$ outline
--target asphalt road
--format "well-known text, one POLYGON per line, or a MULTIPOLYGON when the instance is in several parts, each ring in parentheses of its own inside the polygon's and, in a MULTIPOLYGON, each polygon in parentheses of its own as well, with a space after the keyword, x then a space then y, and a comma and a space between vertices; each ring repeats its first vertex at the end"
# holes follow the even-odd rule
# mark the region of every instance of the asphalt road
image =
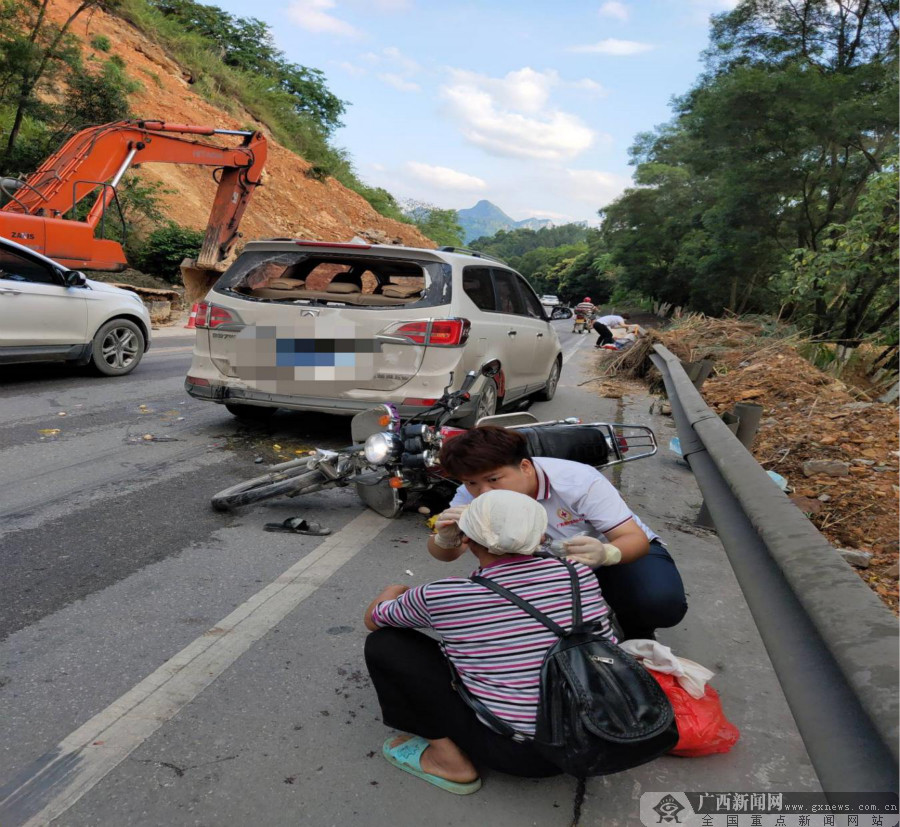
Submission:
MULTIPOLYGON (((362 660, 362 609, 387 582, 419 583, 472 569, 469 563, 439 564, 425 553, 423 517, 413 512, 391 522, 363 510, 351 490, 324 491, 300 501, 273 501, 229 515, 216 514, 207 506, 212 493, 260 471, 254 460, 307 447, 347 444, 349 419, 282 413, 266 426, 242 427, 221 407, 191 400, 182 390, 191 336, 161 335, 134 375, 120 379, 101 378, 57 367, 8 368, 0 372, 0 655, 0 824, 131 825, 386 825, 443 824, 637 824, 642 792, 689 790, 816 790, 817 783, 746 606, 716 538, 691 526, 700 498, 689 472, 668 453, 624 467, 611 476, 633 508, 668 541, 687 585, 691 609, 682 624, 659 635, 679 653, 712 667, 729 716, 742 730, 742 740, 730 754, 699 759, 666 758, 625 774, 589 780, 584 790, 568 777, 535 782, 488 774, 483 791, 470 799, 457 799, 394 770, 378 756, 386 732, 362 660), (328 539, 263 533, 262 524, 294 515, 311 516, 335 530, 328 539)), ((649 400, 640 394, 613 401, 590 392, 593 336, 574 337, 558 322, 567 362, 556 399, 532 408, 542 418, 569 416, 652 424, 664 446, 673 432, 669 420, 648 414, 649 400)))

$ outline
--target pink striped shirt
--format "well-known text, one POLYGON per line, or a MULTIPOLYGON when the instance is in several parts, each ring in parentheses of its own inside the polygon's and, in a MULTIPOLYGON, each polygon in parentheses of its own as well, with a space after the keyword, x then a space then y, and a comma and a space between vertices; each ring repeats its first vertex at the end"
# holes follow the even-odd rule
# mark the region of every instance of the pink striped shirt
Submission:
MULTIPOLYGON (((440 634, 443 650, 455 667, 468 690, 500 718, 525 735, 534 736, 540 685, 540 670, 545 654, 557 639, 551 631, 506 599, 471 580, 455 577, 441 580, 411 589, 395 600, 384 601, 375 607, 372 617, 377 626, 432 629, 440 634)), ((571 628, 571 583, 567 568, 557 560, 518 555, 508 555, 474 572, 515 593, 567 630, 571 628)), ((587 566, 575 564, 579 579, 583 621, 597 621, 603 637, 615 641, 608 620, 609 608, 601 594, 596 577, 587 566)))

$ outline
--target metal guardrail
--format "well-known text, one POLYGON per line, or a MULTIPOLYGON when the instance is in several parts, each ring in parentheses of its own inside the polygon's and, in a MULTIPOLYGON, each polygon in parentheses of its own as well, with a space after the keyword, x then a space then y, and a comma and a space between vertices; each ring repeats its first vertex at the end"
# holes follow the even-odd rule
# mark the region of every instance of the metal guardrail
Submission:
POLYGON ((676 356, 659 344, 650 358, 662 374, 677 427, 683 456, 691 467, 769 655, 824 792, 898 792, 898 621, 773 481, 703 399, 688 377, 676 356))

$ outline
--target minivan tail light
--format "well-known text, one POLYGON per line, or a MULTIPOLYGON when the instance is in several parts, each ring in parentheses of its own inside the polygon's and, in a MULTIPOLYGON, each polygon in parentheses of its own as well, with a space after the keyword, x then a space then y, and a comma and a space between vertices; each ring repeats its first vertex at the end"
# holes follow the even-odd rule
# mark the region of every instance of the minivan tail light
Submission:
POLYGON ((240 319, 226 309, 206 302, 198 304, 195 322, 195 327, 214 329, 227 324, 231 324, 240 323, 240 319))
POLYGON ((442 347, 457 347, 465 344, 469 335, 471 324, 468 319, 459 318, 423 320, 395 324, 385 330, 383 334, 393 337, 401 337, 407 340, 409 344, 442 347))

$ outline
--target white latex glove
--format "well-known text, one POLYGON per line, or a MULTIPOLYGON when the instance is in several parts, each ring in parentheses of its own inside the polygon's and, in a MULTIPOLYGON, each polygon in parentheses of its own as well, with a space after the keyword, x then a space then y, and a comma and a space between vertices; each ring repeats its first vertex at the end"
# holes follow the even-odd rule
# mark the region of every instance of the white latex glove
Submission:
POLYGON ((435 525, 436 532, 435 537, 435 542, 439 547, 447 549, 458 547, 461 542, 461 533, 458 526, 458 521, 467 506, 452 507, 447 509, 439 515, 435 525))
POLYGON ((620 549, 616 546, 596 538, 585 535, 581 535, 565 540, 562 544, 568 560, 581 563, 593 569, 603 566, 618 564, 622 557, 620 549))

